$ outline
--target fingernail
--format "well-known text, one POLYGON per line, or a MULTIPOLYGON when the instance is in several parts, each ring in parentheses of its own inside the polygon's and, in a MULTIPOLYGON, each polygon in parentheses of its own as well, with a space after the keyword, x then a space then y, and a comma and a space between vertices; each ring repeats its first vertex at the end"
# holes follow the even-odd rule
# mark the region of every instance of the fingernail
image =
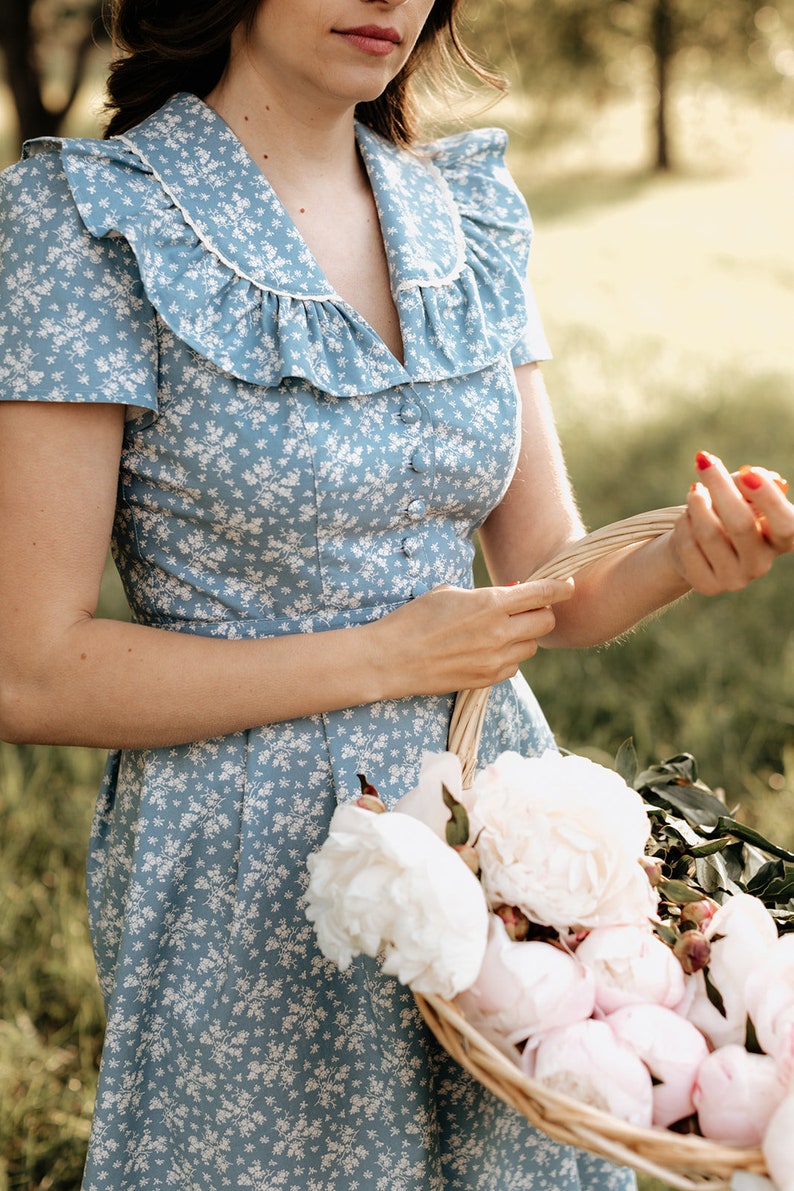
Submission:
POLYGON ((516 580, 506 584, 505 586, 510 587, 512 587, 520 584, 521 580, 516 580))
MULTIPOLYGON (((789 484, 787 480, 775 471, 769 471, 768 476, 784 495, 788 493, 789 488, 789 484)), ((747 474, 755 474, 751 465, 743 465, 739 470, 739 476, 745 483, 747 474)), ((747 485, 752 488, 754 484, 750 483, 747 485)), ((756 483, 755 488, 759 487, 756 483)))
POLYGON ((762 477, 757 474, 749 465, 745 465, 739 469, 739 475, 742 482, 746 487, 752 490, 756 490, 760 488, 763 482, 762 477))
POLYGON ((698 482, 693 482, 690 487, 689 491, 691 492, 695 492, 698 490, 699 486, 698 482))
POLYGON ((713 465, 713 460, 706 452, 700 451, 695 455, 695 462, 699 471, 704 471, 713 465))

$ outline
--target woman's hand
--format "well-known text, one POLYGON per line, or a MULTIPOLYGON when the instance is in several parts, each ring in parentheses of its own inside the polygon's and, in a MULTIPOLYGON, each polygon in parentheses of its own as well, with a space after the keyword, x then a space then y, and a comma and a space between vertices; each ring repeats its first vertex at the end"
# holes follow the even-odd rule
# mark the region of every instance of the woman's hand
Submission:
POLYGON ((380 637, 377 653, 384 667, 391 669, 391 698, 412 694, 437 694, 493 685, 515 674, 521 663, 537 653, 539 639, 551 632, 556 622, 553 605, 571 598, 574 588, 572 579, 564 581, 541 581, 470 590, 441 585, 371 625, 380 637))
POLYGON ((778 556, 794 550, 794 506, 785 498, 786 484, 777 474, 762 467, 744 467, 732 476, 716 456, 700 451, 695 459, 700 477, 689 493, 686 513, 678 522, 671 536, 670 547, 673 565, 684 580, 700 593, 708 595, 741 589, 754 580, 766 574, 778 556))

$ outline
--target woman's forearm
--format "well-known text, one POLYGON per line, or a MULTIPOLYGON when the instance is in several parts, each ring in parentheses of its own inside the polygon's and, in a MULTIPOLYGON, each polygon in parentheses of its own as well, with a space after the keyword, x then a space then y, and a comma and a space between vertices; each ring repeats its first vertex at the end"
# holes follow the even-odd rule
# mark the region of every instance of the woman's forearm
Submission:
POLYGON ((545 648, 578 648, 596 645, 620 636, 644 619, 685 595, 691 588, 674 567, 670 554, 669 534, 657 539, 618 551, 581 571, 575 578, 576 589, 574 597, 558 609, 556 627, 541 643, 545 648))
POLYGON ((335 630, 255 640, 222 640, 84 616, 76 619, 32 617, 19 607, 0 633, 0 738, 15 742, 58 743, 112 748, 160 747, 228 734, 261 724, 297 718, 384 699, 451 693, 462 688, 490 686, 515 673, 521 663, 536 652, 539 639, 554 627, 556 610, 571 596, 570 586, 556 580, 475 591, 441 586, 368 624, 335 630))
POLYGON ((370 626, 260 640, 222 640, 88 617, 34 648, 3 649, 3 669, 0 679, 0 737, 15 742, 57 743, 98 747, 159 747, 227 734, 259 724, 309 715, 379 698, 386 688, 370 626))

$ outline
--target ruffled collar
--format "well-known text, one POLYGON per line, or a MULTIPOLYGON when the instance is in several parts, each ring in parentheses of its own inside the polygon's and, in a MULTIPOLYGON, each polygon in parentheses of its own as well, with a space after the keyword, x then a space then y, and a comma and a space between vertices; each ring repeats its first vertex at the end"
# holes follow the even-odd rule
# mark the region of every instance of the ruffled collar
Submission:
MULTIPOLYGON (((271 185, 225 121, 197 96, 182 92, 134 129, 116 139, 129 147, 158 179, 205 245, 260 288, 303 300, 341 302, 271 185), (279 229, 280 252, 263 253, 262 246, 273 238, 273 228, 279 229)), ((447 283, 459 274, 465 259, 463 236, 458 211, 440 172, 426 160, 404 152, 357 121, 355 134, 376 202, 395 297, 406 288, 447 283)))
POLYGON ((401 364, 360 314, 336 294, 277 195, 235 135, 213 110, 192 94, 180 94, 128 134, 108 139, 29 142, 25 154, 59 150, 73 198, 86 228, 94 237, 121 234, 134 252, 146 294, 166 325, 183 341, 223 371, 248 383, 275 388, 288 378, 302 378, 329 395, 348 396, 382 391, 402 384, 443 380, 474 373, 507 356, 527 328, 526 272, 530 230, 527 207, 504 166, 505 133, 485 129, 444 139, 413 153, 399 149, 363 125, 356 126, 358 142, 375 197, 404 344, 405 364, 401 364))

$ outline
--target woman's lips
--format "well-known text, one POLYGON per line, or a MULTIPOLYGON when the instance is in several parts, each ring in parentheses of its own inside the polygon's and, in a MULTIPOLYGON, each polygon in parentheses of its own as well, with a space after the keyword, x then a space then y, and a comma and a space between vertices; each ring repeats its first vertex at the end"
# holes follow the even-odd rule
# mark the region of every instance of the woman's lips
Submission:
POLYGON ((390 27, 386 28, 375 25, 367 25, 359 27, 337 31, 339 36, 363 52, 377 56, 384 56, 390 54, 401 41, 398 31, 390 27))

